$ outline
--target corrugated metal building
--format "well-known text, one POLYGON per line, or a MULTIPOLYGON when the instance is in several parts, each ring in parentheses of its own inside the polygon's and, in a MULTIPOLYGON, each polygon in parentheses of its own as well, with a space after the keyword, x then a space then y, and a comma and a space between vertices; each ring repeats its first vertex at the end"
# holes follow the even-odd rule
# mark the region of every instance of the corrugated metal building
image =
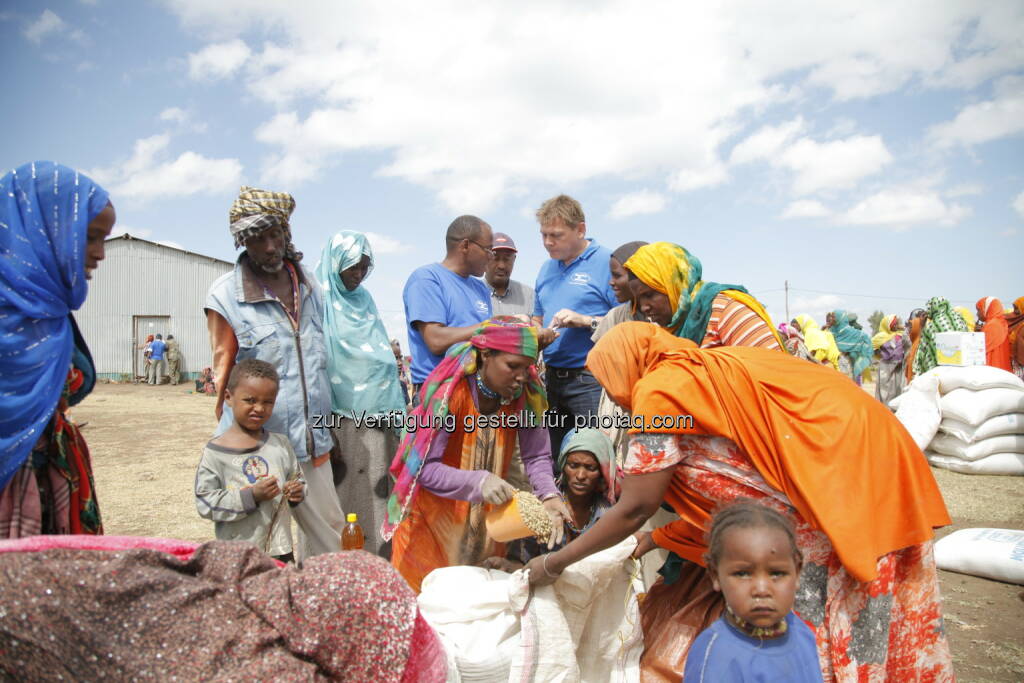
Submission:
POLYGON ((209 286, 222 274, 233 269, 233 263, 131 236, 126 234, 106 240, 105 259, 93 273, 86 302, 74 316, 89 347, 100 377, 123 380, 143 374, 144 361, 140 347, 149 334, 175 335, 182 353, 181 371, 184 377, 195 377, 202 368, 210 365, 212 360, 203 306, 209 286))

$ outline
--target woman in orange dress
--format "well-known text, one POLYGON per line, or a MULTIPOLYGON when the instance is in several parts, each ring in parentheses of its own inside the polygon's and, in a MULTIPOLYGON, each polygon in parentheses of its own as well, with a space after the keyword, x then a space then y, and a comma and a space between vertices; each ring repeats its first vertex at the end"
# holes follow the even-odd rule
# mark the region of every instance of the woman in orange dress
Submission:
POLYGON ((516 490, 504 480, 518 437, 525 473, 552 520, 552 545, 561 541, 565 520, 572 520, 554 482, 549 437, 541 422, 547 401, 534 364, 538 354, 537 329, 510 317, 498 317, 484 323, 468 341, 454 345, 422 385, 420 405, 413 410, 390 470, 396 481, 381 534, 386 541, 393 537, 392 563, 417 594, 425 577, 436 568, 458 565, 477 565, 493 555, 504 555, 505 547, 488 538, 484 524, 485 504, 500 504, 510 500, 516 490))
POLYGON ((645 431, 633 431, 620 500, 594 527, 561 550, 530 561, 530 583, 549 583, 567 566, 632 534, 665 501, 680 515, 680 520, 639 538, 636 555, 660 545, 680 557, 672 584, 656 583, 644 601, 642 615, 646 648, 641 664, 645 680, 680 680, 689 646, 698 633, 720 615, 723 603, 704 569, 705 530, 713 509, 740 497, 753 498, 793 517, 805 563, 795 609, 815 632, 824 681, 953 680, 952 661, 943 632, 937 575, 932 552, 933 528, 951 523, 924 455, 892 414, 872 397, 832 370, 763 349, 736 347, 700 349, 651 325, 624 322, 608 333, 590 353, 587 364, 612 398, 644 421, 645 431))
POLYGON ((1001 301, 994 297, 986 297, 979 300, 976 304, 979 322, 983 323, 983 331, 985 335, 986 353, 986 364, 995 367, 1011 372, 1011 350, 1009 340, 1009 329, 1001 301))
POLYGON ((1024 380, 1024 335, 1019 334, 1024 327, 1024 296, 1017 298, 1014 302, 1012 314, 1005 315, 1009 333, 1008 336, 1009 340, 1012 372, 1024 380))

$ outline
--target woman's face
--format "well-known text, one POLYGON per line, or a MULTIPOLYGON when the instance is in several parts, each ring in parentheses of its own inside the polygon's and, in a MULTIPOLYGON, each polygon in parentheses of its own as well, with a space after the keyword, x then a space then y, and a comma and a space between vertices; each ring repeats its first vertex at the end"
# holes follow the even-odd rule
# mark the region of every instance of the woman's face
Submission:
POLYGON ((481 374, 486 385, 505 399, 513 399, 521 392, 527 380, 529 367, 535 362, 527 356, 500 351, 486 350, 482 356, 482 365, 481 374))
POLYGON ((562 471, 565 486, 570 496, 577 498, 587 498, 599 492, 604 490, 604 479, 597 459, 592 453, 585 451, 574 451, 568 455, 562 471))
POLYGON ((619 261, 615 258, 611 257, 609 262, 611 278, 610 279, 610 284, 616 296, 616 300, 620 303, 624 303, 632 300, 633 296, 629 285, 627 272, 619 261))
POLYGON ((836 320, 834 312, 829 312, 826 317, 826 327, 831 327, 835 325, 836 320))
POLYGON ((652 321, 663 327, 667 327, 671 322, 674 313, 667 295, 650 288, 639 279, 630 279, 629 285, 639 310, 652 321))
POLYGON ((116 216, 113 205, 108 202, 107 206, 90 222, 87 228, 87 240, 85 256, 85 279, 91 279, 92 271, 98 267, 98 263, 105 258, 105 239, 109 236, 116 221, 116 216))
POLYGON ((365 278, 368 272, 371 263, 369 256, 364 254, 361 258, 359 262, 341 271, 339 274, 341 281, 348 291, 356 289, 365 278))

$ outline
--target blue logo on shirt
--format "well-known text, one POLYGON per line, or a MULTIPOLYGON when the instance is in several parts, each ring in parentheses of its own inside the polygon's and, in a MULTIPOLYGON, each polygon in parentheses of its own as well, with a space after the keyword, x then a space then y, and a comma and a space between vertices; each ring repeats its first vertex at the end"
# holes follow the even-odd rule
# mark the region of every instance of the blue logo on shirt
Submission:
POLYGON ((575 285, 586 285, 591 281, 590 274, 586 272, 576 272, 569 278, 569 283, 575 285))
POLYGON ((256 455, 252 455, 245 458, 242 468, 242 470, 249 483, 255 483, 259 477, 269 474, 269 466, 266 460, 260 456, 256 455))

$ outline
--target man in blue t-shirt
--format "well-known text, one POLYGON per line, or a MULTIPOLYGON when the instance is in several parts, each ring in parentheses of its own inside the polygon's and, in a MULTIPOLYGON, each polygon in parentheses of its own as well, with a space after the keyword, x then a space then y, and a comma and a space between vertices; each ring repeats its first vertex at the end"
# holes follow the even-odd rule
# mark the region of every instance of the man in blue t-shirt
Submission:
POLYGON ((464 215, 455 219, 446 231, 446 257, 442 262, 429 264, 414 270, 405 284, 403 296, 412 361, 411 378, 418 398, 418 388, 443 357, 450 345, 468 340, 479 324, 491 316, 490 290, 479 277, 484 274, 493 249, 492 231, 489 225, 475 216, 464 215))
POLYGON ((542 265, 535 286, 534 323, 560 330, 560 336, 544 350, 545 382, 550 409, 548 425, 553 453, 557 453, 565 433, 574 427, 576 416, 596 415, 601 392, 600 384, 585 367, 586 357, 593 345, 591 337, 604 315, 618 303, 610 284, 610 251, 586 237, 585 217, 579 202, 565 194, 545 201, 537 212, 544 247, 552 258, 542 265))
POLYGON ((158 385, 162 382, 163 372, 165 364, 164 355, 166 345, 162 338, 162 334, 156 334, 155 339, 150 346, 151 353, 150 358, 151 362, 148 383, 158 385))

